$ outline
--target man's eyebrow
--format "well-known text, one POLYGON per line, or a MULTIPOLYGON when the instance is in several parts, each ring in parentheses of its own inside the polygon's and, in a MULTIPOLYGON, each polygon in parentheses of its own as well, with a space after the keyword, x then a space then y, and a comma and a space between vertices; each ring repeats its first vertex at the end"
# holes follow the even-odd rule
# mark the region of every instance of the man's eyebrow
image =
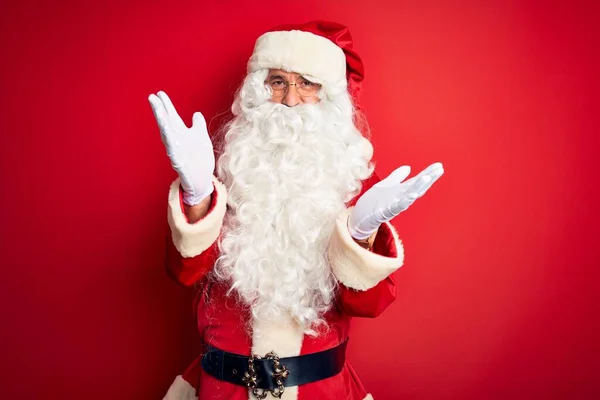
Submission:
POLYGON ((284 77, 280 75, 273 75, 268 78, 269 80, 276 79, 284 79, 284 77))

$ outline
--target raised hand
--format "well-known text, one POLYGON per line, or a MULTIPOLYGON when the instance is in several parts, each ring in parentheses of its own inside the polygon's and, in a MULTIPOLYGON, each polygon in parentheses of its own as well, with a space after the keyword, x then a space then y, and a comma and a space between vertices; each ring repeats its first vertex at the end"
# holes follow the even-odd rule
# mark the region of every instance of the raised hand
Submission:
POLYGON ((412 205, 414 201, 424 195, 433 184, 445 172, 441 163, 434 163, 412 178, 404 181, 410 173, 410 166, 401 166, 384 179, 365 192, 359 199, 351 212, 348 223, 348 227, 353 238, 359 240, 366 239, 379 228, 382 223, 387 222, 412 205))
POLYGON ((183 201, 190 206, 196 205, 213 192, 212 176, 215 166, 215 161, 212 142, 209 137, 205 120, 200 112, 194 113, 192 127, 188 128, 178 114, 167 94, 161 91, 156 94, 150 94, 149 101, 160 130, 162 141, 165 146, 167 154, 171 161, 172 166, 179 175, 183 191, 183 201))

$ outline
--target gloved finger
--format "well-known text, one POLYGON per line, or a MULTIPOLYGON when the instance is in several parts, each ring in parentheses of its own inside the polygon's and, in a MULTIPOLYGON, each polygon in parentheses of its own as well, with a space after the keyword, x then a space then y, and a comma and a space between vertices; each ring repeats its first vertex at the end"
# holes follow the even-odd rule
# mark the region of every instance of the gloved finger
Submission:
POLYGON ((167 94, 163 91, 158 91, 157 95, 163 103, 166 110, 169 115, 177 115, 177 112, 172 102, 167 94))
POLYGON ((400 212, 402 212, 397 209, 399 209, 398 204, 394 203, 391 203, 380 211, 380 217, 379 221, 388 222, 400 212))
POLYGON ((429 175, 425 175, 418 178, 408 194, 410 196, 414 196, 414 200, 420 197, 430 188, 433 183, 432 179, 429 175))
POLYGON ((166 93, 160 90, 157 94, 163 104, 169 118, 172 122, 177 125, 181 128, 187 128, 175 108, 172 102, 166 93))
POLYGON ((431 180, 428 185, 420 195, 420 196, 424 194, 444 173, 444 171, 443 167, 440 163, 436 163, 437 165, 434 164, 435 167, 427 171, 428 172, 426 176, 428 176, 431 180))
POLYGON ((431 179, 431 181, 429 187, 430 187, 442 176, 444 172, 443 169, 439 171, 434 175, 430 175, 431 179))
POLYGON ((167 148, 171 146, 171 141, 169 140, 169 136, 171 131, 168 117, 163 105, 159 98, 153 95, 154 96, 150 100, 155 118, 159 127, 159 131, 161 136, 161 140, 167 148))
POLYGON ((428 175, 432 177, 435 176, 441 175, 443 172, 443 165, 439 162, 437 162, 432 164, 427 167, 416 176, 423 176, 428 175))
POLYGON ((435 181, 444 174, 444 169, 442 165, 440 163, 440 166, 432 171, 429 175, 432 179, 434 181, 435 181))
POLYGON ((172 131, 170 127, 168 118, 167 113, 162 102, 156 95, 153 94, 149 96, 149 100, 151 104, 152 109, 160 129, 161 140, 167 149, 167 152, 170 153, 172 147, 172 141, 171 139, 172 131))
POLYGON ((207 125, 204 117, 203 114, 199 112, 195 112, 193 115, 192 122, 192 127, 200 127, 206 129, 207 125))
POLYGON ((162 102, 155 94, 151 94, 148 99, 150 103, 152 110, 159 125, 163 125, 166 121, 167 113, 162 102))
POLYGON ((421 195, 425 193, 432 179, 428 176, 419 176, 411 178, 410 186, 406 188, 407 182, 402 183, 403 188, 398 191, 395 197, 388 207, 390 211, 394 216, 405 210, 417 200, 421 195))
POLYGON ((417 197, 416 194, 411 192, 412 193, 407 193, 397 199, 392 203, 388 207, 388 213, 385 214, 390 214, 387 220, 389 220, 395 216, 406 210, 409 206, 413 204, 417 197))
POLYGON ((404 183, 405 187, 410 187, 410 191, 414 190, 413 186, 417 181, 423 177, 428 176, 431 180, 430 187, 444 172, 442 164, 438 162, 430 165, 414 177, 404 183))
POLYGON ((410 166, 404 166, 399 167, 395 170, 387 177, 373 186, 379 187, 388 187, 396 185, 402 182, 409 175, 411 170, 410 166))
POLYGON ((211 142, 211 146, 212 144, 208 131, 206 121, 202 113, 198 112, 193 114, 192 122, 193 121, 191 129, 196 137, 200 138, 205 141, 211 142))

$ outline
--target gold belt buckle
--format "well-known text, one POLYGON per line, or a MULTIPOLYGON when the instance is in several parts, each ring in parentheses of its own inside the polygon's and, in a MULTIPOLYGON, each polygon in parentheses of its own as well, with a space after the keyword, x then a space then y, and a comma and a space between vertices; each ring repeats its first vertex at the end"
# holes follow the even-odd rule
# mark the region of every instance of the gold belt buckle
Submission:
POLYGON ((262 359, 260 355, 251 354, 248 360, 248 370, 242 379, 243 383, 251 390, 255 398, 261 400, 266 398, 269 392, 270 392, 273 397, 277 398, 281 398, 285 389, 284 383, 289 375, 289 370, 280 362, 280 358, 273 350, 265 355, 264 359, 272 360, 274 367, 274 371, 272 375, 273 378, 278 387, 271 390, 261 389, 256 387, 258 383, 258 378, 254 361, 262 359))

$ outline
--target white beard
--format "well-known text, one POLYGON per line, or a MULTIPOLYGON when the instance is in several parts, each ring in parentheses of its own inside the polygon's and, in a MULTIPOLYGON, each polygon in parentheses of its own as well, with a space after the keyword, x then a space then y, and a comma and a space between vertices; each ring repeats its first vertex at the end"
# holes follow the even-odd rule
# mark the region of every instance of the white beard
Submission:
POLYGON ((368 177, 372 171, 370 164, 372 147, 353 125, 350 101, 346 95, 339 102, 324 100, 315 105, 309 104, 289 108, 256 98, 264 88, 264 77, 248 77, 233 107, 236 116, 227 128, 224 151, 218 162, 218 174, 228 190, 228 212, 225 219, 223 233, 219 244, 221 253, 215 268, 216 277, 231 283, 231 291, 236 292, 245 303, 250 305, 255 319, 274 320, 284 317, 296 320, 308 333, 315 334, 315 327, 326 323, 321 317, 331 306, 335 296, 336 283, 327 259, 327 249, 336 218, 345 208, 345 203, 360 191, 360 182, 368 177))

